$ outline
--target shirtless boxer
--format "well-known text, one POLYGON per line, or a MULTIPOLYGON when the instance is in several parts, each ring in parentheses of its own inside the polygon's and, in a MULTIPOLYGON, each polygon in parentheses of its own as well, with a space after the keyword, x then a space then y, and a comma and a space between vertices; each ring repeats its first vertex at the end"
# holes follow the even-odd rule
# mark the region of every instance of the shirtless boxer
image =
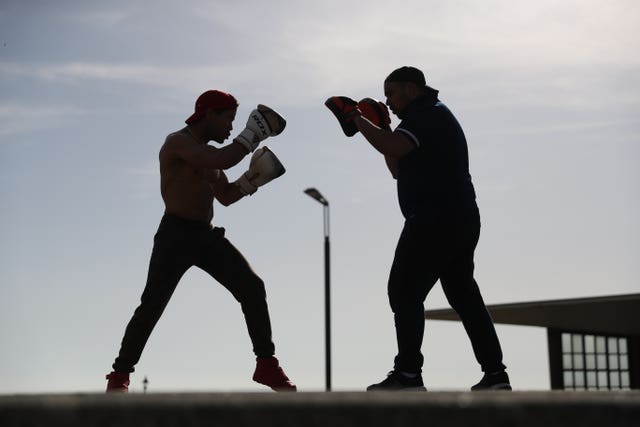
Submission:
POLYGON ((146 342, 170 299, 182 275, 192 266, 199 267, 228 289, 241 306, 257 362, 253 380, 277 391, 296 391, 296 387, 285 374, 275 356, 264 284, 243 256, 224 236, 225 229, 211 226, 214 198, 225 207, 254 192, 261 186, 283 174, 285 170, 275 155, 267 147, 257 148, 261 141, 282 132, 287 123, 280 115, 268 107, 261 105, 251 112, 245 128, 229 145, 218 149, 207 144, 210 140, 222 144, 230 135, 238 104, 232 95, 216 90, 204 92, 197 100, 194 113, 186 121, 186 127, 168 136, 160 151, 161 192, 165 206, 165 212, 155 236, 146 286, 138 306, 125 331, 120 350, 108 379, 107 391, 128 391, 129 377, 140 358, 146 342), (238 180, 230 183, 224 171, 236 165, 253 151, 250 167, 238 180))

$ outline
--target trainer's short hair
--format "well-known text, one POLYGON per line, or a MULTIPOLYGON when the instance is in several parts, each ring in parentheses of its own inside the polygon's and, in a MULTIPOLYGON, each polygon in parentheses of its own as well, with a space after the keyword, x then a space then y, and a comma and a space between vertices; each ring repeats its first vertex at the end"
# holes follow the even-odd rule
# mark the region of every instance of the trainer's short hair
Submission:
POLYGON ((408 66, 404 66, 395 70, 385 79, 385 83, 388 82, 401 82, 406 83, 408 82, 416 84, 420 88, 426 88, 426 82, 424 74, 422 71, 414 67, 408 66))

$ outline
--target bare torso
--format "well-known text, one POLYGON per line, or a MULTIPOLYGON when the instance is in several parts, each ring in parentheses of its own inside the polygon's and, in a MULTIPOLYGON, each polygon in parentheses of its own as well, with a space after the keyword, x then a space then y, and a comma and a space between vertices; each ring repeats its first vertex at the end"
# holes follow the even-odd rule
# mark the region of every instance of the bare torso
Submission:
POLYGON ((166 213, 175 215, 181 218, 209 223, 213 217, 213 202, 215 195, 215 184, 222 175, 221 171, 214 169, 197 169, 186 162, 179 154, 180 146, 186 144, 199 144, 186 128, 168 136, 160 151, 160 157, 161 193, 164 201, 166 213))

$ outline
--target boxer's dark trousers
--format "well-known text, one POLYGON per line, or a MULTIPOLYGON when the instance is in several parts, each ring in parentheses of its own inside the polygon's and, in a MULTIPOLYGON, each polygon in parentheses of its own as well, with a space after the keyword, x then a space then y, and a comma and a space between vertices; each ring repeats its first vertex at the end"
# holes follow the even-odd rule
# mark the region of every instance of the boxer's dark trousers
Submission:
POLYGON ((224 236, 225 230, 204 223, 185 220, 165 213, 155 236, 146 286, 142 295, 140 304, 135 311, 125 331, 119 354, 113 365, 114 372, 133 372, 148 339, 153 329, 163 312, 183 274, 192 266, 197 266, 208 273, 228 290, 241 305, 245 318, 254 353, 259 357, 268 357, 274 355, 274 349, 264 283, 253 271, 244 257, 224 236))
POLYGON ((420 373, 424 360, 421 350, 425 325, 424 300, 439 278, 449 304, 458 314, 470 339, 475 356, 483 371, 490 373, 506 369, 503 364, 501 347, 491 318, 486 308, 473 274, 474 268, 474 252, 480 235, 480 217, 476 203, 471 203, 463 209, 452 212, 440 212, 436 214, 410 216, 406 221, 397 246, 388 284, 389 301, 394 315, 398 348, 394 369, 411 373, 420 373))

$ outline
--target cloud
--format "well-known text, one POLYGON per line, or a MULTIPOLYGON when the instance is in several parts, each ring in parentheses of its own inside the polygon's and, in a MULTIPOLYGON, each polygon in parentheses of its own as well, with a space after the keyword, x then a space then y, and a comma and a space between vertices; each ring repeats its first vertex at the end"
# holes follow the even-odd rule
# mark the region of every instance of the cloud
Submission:
POLYGON ((24 104, 6 103, 0 103, 0 137, 6 137, 23 133, 45 129, 50 129, 70 122, 75 118, 83 114, 82 110, 64 105, 58 105, 36 106, 24 104))
MULTIPOLYGON (((288 107, 311 106, 333 94, 382 97, 382 79, 395 67, 408 64, 422 68, 434 85, 469 108, 486 109, 488 105, 504 109, 514 104, 544 106, 561 99, 563 104, 586 109, 596 96, 610 105, 616 97, 631 108, 637 108, 640 95, 634 87, 612 87, 612 81, 636 82, 640 64, 640 33, 634 19, 640 9, 633 1, 606 5, 596 2, 508 2, 495 0, 481 3, 455 1, 443 3, 407 1, 397 4, 373 0, 365 9, 357 4, 276 2, 272 4, 221 2, 213 6, 208 2, 194 2, 171 8, 171 21, 161 21, 155 8, 146 15, 142 6, 88 8, 55 14, 56 21, 82 27, 88 46, 121 50, 120 58, 85 56, 83 51, 66 53, 63 59, 47 61, 32 55, 29 59, 6 59, 0 62, 0 77, 7 82, 22 80, 66 92, 71 96, 52 101, 64 111, 74 108, 59 106, 76 94, 97 92, 105 98, 119 97, 114 104, 129 111, 170 111, 207 88, 219 88, 236 94, 240 99, 258 99, 288 107), (106 33, 116 37, 107 45, 97 39, 106 33), (134 100, 123 107, 122 98, 134 100), (100 28, 94 34, 84 28, 100 28), (332 4, 342 12, 333 14, 332 4), (112 31, 122 25, 123 31, 112 31)), ((84 112, 102 106, 84 106, 84 112)))
POLYGON ((0 74, 16 77, 29 78, 53 82, 74 82, 82 80, 118 81, 139 84, 166 84, 171 80, 167 77, 173 73, 185 71, 174 68, 170 69, 149 65, 130 63, 109 63, 73 61, 74 62, 43 64, 11 63, 0 63, 0 74))

